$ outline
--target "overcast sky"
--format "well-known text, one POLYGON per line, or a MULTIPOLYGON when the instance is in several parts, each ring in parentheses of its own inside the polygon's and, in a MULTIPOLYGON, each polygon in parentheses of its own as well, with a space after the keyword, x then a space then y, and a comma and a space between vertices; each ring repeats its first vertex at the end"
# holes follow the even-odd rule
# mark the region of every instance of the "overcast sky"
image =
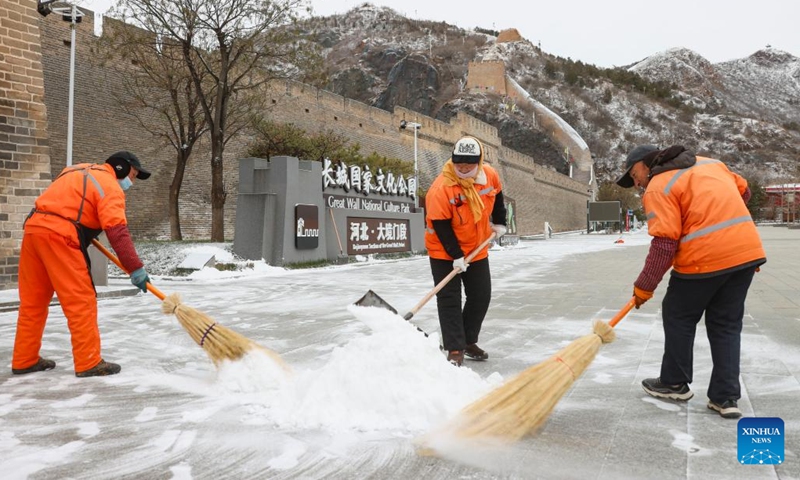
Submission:
MULTIPOLYGON (((480 27, 497 30, 517 28, 522 35, 548 53, 605 67, 626 65, 673 47, 687 47, 714 63, 746 57, 768 45, 800 57, 800 0, 673 0, 669 2, 646 2, 639 0, 587 0, 532 2, 505 0, 482 1, 472 0, 371 0, 371 4, 389 7, 410 18, 445 22, 464 28, 480 27)), ((361 0, 309 0, 316 14, 325 16, 345 12, 365 2, 361 0)), ((112 0, 76 0, 81 4, 102 12, 112 0)))

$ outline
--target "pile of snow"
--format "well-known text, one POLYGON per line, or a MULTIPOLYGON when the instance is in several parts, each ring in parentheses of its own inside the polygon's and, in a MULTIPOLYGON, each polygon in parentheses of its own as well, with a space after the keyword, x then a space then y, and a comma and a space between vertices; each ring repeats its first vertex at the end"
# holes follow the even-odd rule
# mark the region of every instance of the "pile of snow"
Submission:
POLYGON ((458 368, 450 364, 439 350, 439 335, 425 336, 400 316, 382 308, 350 305, 348 309, 355 317, 370 328, 370 334, 356 337, 333 350, 327 362, 317 369, 294 369, 275 361, 272 356, 255 349, 239 360, 220 364, 214 384, 188 382, 177 385, 166 377, 155 382, 168 381, 172 387, 212 397, 225 404, 244 406, 247 413, 241 422, 252 425, 273 425, 282 429, 295 430, 316 429, 331 432, 359 431, 363 432, 392 431, 408 435, 419 434, 452 417, 465 406, 503 383, 502 375, 494 373, 484 378, 469 368, 458 368))

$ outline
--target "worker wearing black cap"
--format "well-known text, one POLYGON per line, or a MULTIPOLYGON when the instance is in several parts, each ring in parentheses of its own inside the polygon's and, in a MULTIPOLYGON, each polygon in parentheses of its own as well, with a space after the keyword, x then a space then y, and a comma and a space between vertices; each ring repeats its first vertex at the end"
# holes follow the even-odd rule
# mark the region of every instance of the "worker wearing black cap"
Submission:
POLYGON ((642 271, 634 283, 633 296, 637 309, 649 300, 665 273, 672 269, 662 308, 665 347, 659 377, 643 379, 642 385, 645 392, 652 396, 686 402, 694 396, 689 386, 693 380, 693 349, 697 324, 704 318, 711 351, 713 367, 707 393, 709 400, 707 406, 725 418, 741 417, 737 402, 741 395, 739 382, 741 337, 745 299, 755 272, 767 259, 755 225, 746 206, 750 193, 746 179, 729 170, 720 160, 700 156, 679 145, 662 148, 651 145, 641 145, 634 148, 626 158, 623 172, 615 183, 625 188, 636 187, 642 191, 642 202, 647 216, 648 232, 653 238, 642 271))
POLYGON ((122 367, 102 359, 98 324, 96 292, 91 278, 88 246, 100 233, 105 232, 110 243, 126 270, 131 273, 131 282, 145 292, 149 278, 132 242, 125 213, 125 192, 136 179, 146 180, 150 175, 135 155, 125 150, 110 155, 105 164, 82 164, 66 167, 46 190, 37 198, 25 224, 19 264, 19 290, 20 304, 12 363, 12 373, 18 375, 53 369, 56 362, 40 357, 43 333, 52 296, 57 294, 71 334, 73 358, 76 377, 108 375, 119 373, 122 367))

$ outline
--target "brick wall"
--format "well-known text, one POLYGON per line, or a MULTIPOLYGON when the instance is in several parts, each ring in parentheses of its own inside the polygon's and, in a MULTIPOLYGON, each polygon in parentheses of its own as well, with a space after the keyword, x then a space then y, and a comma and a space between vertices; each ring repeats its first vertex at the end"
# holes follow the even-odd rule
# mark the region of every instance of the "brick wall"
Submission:
MULTIPOLYGON (((121 90, 120 70, 103 64, 94 29, 94 16, 91 11, 81 8, 86 14, 76 28, 76 61, 74 84, 74 115, 72 163, 103 163, 108 156, 117 150, 130 150, 140 158, 144 166, 154 173, 148 181, 138 181, 127 194, 127 210, 128 220, 135 237, 165 238, 169 236, 167 201, 172 169, 174 169, 174 156, 169 148, 141 128, 133 118, 126 117, 119 111, 117 98, 124 94, 121 90)), ((59 15, 54 14, 40 19, 45 87, 45 101, 48 107, 53 175, 57 175, 66 164, 67 120, 68 109, 70 34, 69 23, 63 21, 59 15)), ((119 23, 106 18, 103 25, 106 30, 117 27, 119 23)), ((190 188, 186 198, 195 198, 190 188)))
POLYGON ((587 144, 573 128, 554 112, 533 98, 512 79, 507 76, 505 79, 508 95, 521 104, 526 105, 533 110, 533 118, 538 129, 546 134, 561 150, 565 156, 567 150, 573 165, 573 177, 584 183, 594 181, 592 171, 594 162, 587 144))
POLYGON ((500 61, 489 61, 485 62, 469 62, 468 67, 468 74, 466 88, 475 90, 486 91, 500 95, 506 95, 505 68, 504 62, 500 61))
POLYGON ((424 189, 432 183, 449 157, 453 145, 462 135, 473 135, 479 138, 486 148, 488 162, 497 168, 504 183, 505 193, 516 201, 518 232, 523 235, 541 233, 547 220, 556 231, 585 229, 586 201, 589 197, 588 186, 536 163, 534 159, 503 146, 496 127, 460 112, 448 123, 424 116, 399 106, 391 113, 363 105, 325 92, 320 102, 314 88, 294 82, 280 82, 272 85, 268 93, 272 108, 271 113, 276 120, 293 123, 307 130, 329 129, 347 136, 351 142, 360 143, 364 153, 375 151, 380 154, 414 161, 413 130, 399 130, 400 120, 415 121, 423 126, 418 130, 417 149, 420 184, 424 189))
POLYGON ((32 207, 35 199, 51 179, 49 150, 47 139, 47 115, 43 95, 43 76, 41 60, 39 17, 34 0, 3 0, 3 6, 0 10, 0 289, 16 287, 18 279, 18 266, 23 224, 25 217, 32 207))
POLYGON ((504 43, 509 42, 522 41, 523 38, 516 28, 511 28, 501 31, 499 34, 496 41, 498 43, 504 43))
MULTIPOLYGON (((518 102, 532 107, 534 119, 539 130, 543 132, 557 145, 562 152, 567 149, 573 163, 573 176, 580 181, 588 183, 592 176, 593 161, 587 145, 574 129, 558 116, 543 105, 530 97, 528 93, 523 91, 513 80, 506 76, 504 63, 500 61, 489 61, 487 62, 470 62, 468 71, 467 88, 479 91, 487 91, 501 95, 506 95, 518 102)), ((509 42, 522 39, 514 37, 519 35, 514 28, 501 33, 505 41, 509 42)), ((502 40, 498 36, 498 43, 502 40)))

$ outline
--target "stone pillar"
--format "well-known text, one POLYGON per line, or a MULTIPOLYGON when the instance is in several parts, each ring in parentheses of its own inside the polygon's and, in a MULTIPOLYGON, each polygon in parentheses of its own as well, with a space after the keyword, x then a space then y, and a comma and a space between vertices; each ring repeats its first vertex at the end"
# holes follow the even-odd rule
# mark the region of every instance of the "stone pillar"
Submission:
POLYGON ((293 157, 277 156, 269 160, 250 158, 240 159, 239 182, 234 240, 234 253, 248 259, 263 259, 271 265, 280 266, 293 263, 321 260, 326 258, 325 210, 322 196, 321 179, 322 166, 320 162, 301 160, 293 157), (295 207, 299 204, 315 205, 319 210, 319 245, 315 249, 295 249, 295 207))
POLYGON ((38 12, 36 0, 3 0, 3 6, 0 10, 0 289, 16 288, 18 280, 18 266, 24 219, 32 207, 35 199, 51 182, 51 173, 47 127, 38 12))

